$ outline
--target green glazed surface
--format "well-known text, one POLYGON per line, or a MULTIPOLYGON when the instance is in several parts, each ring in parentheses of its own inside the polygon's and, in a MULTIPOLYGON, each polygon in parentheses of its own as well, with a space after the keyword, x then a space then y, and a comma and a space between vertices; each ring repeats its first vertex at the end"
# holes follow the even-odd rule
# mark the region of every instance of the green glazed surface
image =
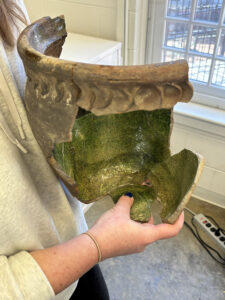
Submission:
POLYGON ((157 192, 157 196, 160 200, 163 208, 161 214, 161 218, 166 221, 176 210, 178 206, 188 191, 191 187, 194 181, 198 167, 198 158, 195 154, 185 148, 184 150, 162 162, 153 166, 148 175, 148 177, 157 192))
POLYGON ((162 217, 165 218, 172 214, 193 182, 196 172, 198 164, 196 155, 186 149, 184 153, 174 157, 170 157, 169 143, 170 137, 171 115, 171 110, 163 109, 149 112, 147 111, 138 111, 122 114, 117 114, 101 116, 96 116, 90 113, 75 120, 72 135, 72 142, 55 145, 53 155, 66 174, 74 178, 77 183, 79 192, 79 200, 85 203, 93 202, 106 195, 111 195, 115 203, 121 195, 127 192, 133 193, 134 197, 134 203, 131 210, 131 218, 137 221, 144 222, 148 221, 151 215, 150 210, 152 202, 158 197, 161 201, 163 205, 162 217), (141 184, 148 179, 150 179, 150 186, 141 184))

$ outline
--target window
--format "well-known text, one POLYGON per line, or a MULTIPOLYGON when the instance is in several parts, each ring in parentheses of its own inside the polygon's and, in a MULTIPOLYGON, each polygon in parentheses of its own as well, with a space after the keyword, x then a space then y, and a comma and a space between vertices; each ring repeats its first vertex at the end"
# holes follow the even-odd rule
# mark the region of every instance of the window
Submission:
POLYGON ((147 57, 147 63, 163 61, 170 61, 180 59, 187 59, 189 66, 189 78, 195 86, 195 91, 198 92, 194 99, 198 102, 216 106, 225 109, 225 1, 221 0, 162 0, 158 1, 151 1, 150 10, 150 24, 151 28, 148 33, 153 35, 149 42, 148 52, 152 52, 147 57))

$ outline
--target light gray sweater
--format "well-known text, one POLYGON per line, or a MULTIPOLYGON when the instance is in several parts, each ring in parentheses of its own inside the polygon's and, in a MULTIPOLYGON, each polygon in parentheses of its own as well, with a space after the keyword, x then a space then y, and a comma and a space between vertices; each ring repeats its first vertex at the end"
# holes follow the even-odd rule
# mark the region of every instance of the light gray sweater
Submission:
MULTIPOLYGON (((25 108, 22 100, 25 81, 25 75, 22 63, 15 48, 9 50, 0 39, 0 142, 0 300, 28 300, 69 299, 75 287, 76 283, 55 297, 54 292, 48 280, 36 262, 29 253, 33 250, 46 248, 69 240, 87 229, 86 224, 80 203, 67 192, 64 192, 63 188, 49 166, 33 135, 27 119, 25 108)), ((20 6, 24 4, 19 1, 20 6)))

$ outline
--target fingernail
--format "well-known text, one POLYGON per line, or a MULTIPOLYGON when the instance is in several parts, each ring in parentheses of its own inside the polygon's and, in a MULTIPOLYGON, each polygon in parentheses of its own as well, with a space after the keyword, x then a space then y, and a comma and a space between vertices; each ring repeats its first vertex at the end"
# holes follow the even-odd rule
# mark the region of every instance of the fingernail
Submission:
POLYGON ((129 192, 125 193, 125 196, 127 196, 131 198, 133 197, 133 194, 129 192))

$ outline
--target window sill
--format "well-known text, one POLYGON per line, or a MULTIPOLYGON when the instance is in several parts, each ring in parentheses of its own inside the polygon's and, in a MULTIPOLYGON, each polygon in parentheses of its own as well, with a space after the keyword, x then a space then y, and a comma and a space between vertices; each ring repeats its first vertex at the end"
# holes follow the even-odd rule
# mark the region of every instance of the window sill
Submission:
POLYGON ((195 103, 178 103, 174 108, 174 120, 175 125, 178 124, 182 126, 187 126, 199 130, 203 131, 207 133, 219 136, 225 138, 225 111, 218 109, 195 103))

